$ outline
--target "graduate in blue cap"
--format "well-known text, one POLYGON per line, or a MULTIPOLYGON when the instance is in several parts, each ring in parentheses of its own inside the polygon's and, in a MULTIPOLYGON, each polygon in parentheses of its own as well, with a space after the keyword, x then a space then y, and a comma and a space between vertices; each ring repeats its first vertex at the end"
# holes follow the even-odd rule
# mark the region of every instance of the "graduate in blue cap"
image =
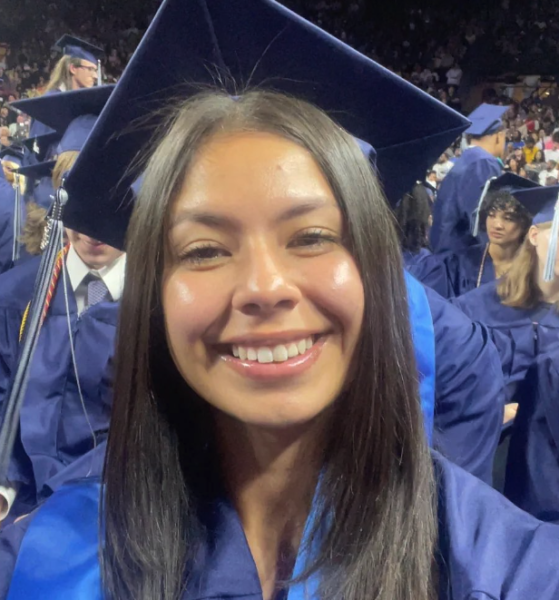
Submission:
MULTIPOLYGON (((45 89, 47 95, 65 91, 79 90, 102 84, 101 61, 104 55, 103 49, 71 35, 66 34, 59 39, 54 48, 62 52, 62 56, 55 65, 45 89)), ((44 123, 34 118, 30 127, 30 138, 34 138, 51 133, 51 129, 44 123)))
POLYGON ((471 126, 464 132, 472 136, 472 146, 465 151, 441 184, 434 210, 431 243, 434 251, 438 253, 446 251, 459 251, 479 242, 472 234, 472 215, 478 204, 482 189, 491 179, 503 174, 502 161, 505 145, 505 134, 502 118, 508 107, 483 104, 467 117, 471 120, 471 126))
MULTIPOLYGON (((68 244, 60 248, 56 271, 52 276, 43 325, 37 348, 30 366, 28 387, 19 418, 19 432, 7 479, 0 488, 0 520, 12 520, 28 512, 68 478, 100 472, 109 417, 110 402, 111 364, 119 300, 124 282, 125 257, 122 252, 76 231, 67 229, 68 244)), ((30 320, 29 303, 33 297, 40 258, 36 257, 0 277, 0 405, 5 405, 21 351, 23 336, 30 320)), ((80 102, 83 110, 92 110, 92 103, 84 97, 99 92, 87 90, 81 93, 82 100, 73 98, 73 119, 66 128, 57 150, 57 159, 21 169, 27 174, 40 168, 52 170, 55 187, 59 187, 64 174, 70 170, 98 118, 94 113, 76 116, 80 102)), ((39 218, 27 228, 35 227, 36 231, 25 231, 25 241, 39 245, 48 220, 39 218)), ((66 92, 46 99, 38 97, 36 104, 54 99, 53 108, 60 110, 66 103, 66 92)), ((103 107, 99 103, 96 113, 103 107)))
POLYGON ((105 53, 102 48, 70 35, 66 34, 55 44, 54 48, 61 51, 63 55, 55 67, 46 88, 47 93, 52 90, 57 91, 68 91, 92 87, 97 84, 101 85, 101 80, 99 79, 101 66, 100 62, 105 53))
MULTIPOLYGON (((182 103, 161 126, 127 233, 126 176, 118 186, 109 169, 79 196, 86 158, 129 164, 145 134, 126 137, 119 126, 139 111, 136 74, 141 66, 146 76, 141 87, 149 98, 167 74, 204 73, 208 57, 215 64, 239 66, 249 75, 266 49, 277 74, 285 62, 304 66, 317 87, 340 69, 346 104, 325 96, 323 103, 343 117, 350 108, 374 106, 380 83, 399 86, 401 103, 432 102, 388 72, 273 1, 190 2, 167 0, 161 7, 64 185, 69 198, 62 218, 79 224, 79 206, 98 196, 97 218, 88 221, 89 233, 105 240, 127 240, 130 261, 119 330, 115 399, 101 503, 99 485, 83 481, 56 492, 36 513, 3 532, 0 559, 11 600, 34 595, 197 600, 204 598, 326 599, 463 598, 519 600, 532 594, 550 600, 559 592, 559 578, 552 558, 559 548, 556 529, 522 513, 490 488, 427 448, 408 313, 411 303, 413 332, 423 333, 423 349, 433 336, 430 308, 420 287, 404 278, 397 235, 374 173, 349 133, 320 109, 281 93, 261 90, 234 95, 209 91, 182 103), (161 57, 168 54, 183 71, 161 69, 161 57), (56 548, 50 538, 55 522, 59 524, 56 548)), ((394 165, 377 147, 379 173, 394 165)), ((416 168, 400 191, 400 197, 419 176, 416 168)), ((425 119, 424 130, 441 125, 425 119)))
POLYGON ((507 173, 492 180, 486 190, 486 194, 481 199, 475 222, 476 234, 478 230, 487 234, 488 242, 471 246, 464 250, 434 255, 421 263, 410 267, 412 274, 419 280, 447 298, 454 298, 503 276, 508 270, 532 222, 532 216, 520 201, 515 197, 524 195, 525 191, 535 189, 542 198, 551 198, 557 195, 558 188, 545 188, 527 179, 511 173, 507 173))
POLYGON ((538 187, 515 193, 515 197, 530 212, 535 215, 530 228, 510 268, 501 279, 484 285, 452 301, 470 317, 486 325, 490 330, 500 351, 505 376, 509 389, 507 396, 511 400, 515 396, 517 384, 525 378, 528 369, 538 357, 555 344, 559 331, 559 314, 556 307, 559 297, 559 268, 557 264, 557 239, 559 235, 559 220, 556 212, 558 189, 538 187))

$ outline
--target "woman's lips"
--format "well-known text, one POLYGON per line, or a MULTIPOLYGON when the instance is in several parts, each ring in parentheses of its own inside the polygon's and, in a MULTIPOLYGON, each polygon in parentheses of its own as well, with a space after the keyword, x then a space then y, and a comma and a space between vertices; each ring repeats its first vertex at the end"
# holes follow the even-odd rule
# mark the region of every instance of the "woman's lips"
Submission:
POLYGON ((304 353, 280 362, 260 362, 257 360, 242 359, 231 354, 220 354, 220 358, 230 367, 240 374, 253 379, 260 380, 270 380, 296 376, 301 374, 312 367, 319 357, 328 339, 328 336, 320 336, 304 353))

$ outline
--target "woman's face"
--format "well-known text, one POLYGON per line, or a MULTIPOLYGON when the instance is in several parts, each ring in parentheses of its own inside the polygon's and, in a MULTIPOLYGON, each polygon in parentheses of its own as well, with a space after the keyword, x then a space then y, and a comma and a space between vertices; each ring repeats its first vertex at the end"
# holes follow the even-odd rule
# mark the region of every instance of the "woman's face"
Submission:
MULTIPOLYGON (((551 231, 551 227, 549 226, 541 227, 543 226, 532 226, 529 231, 528 235, 530 242, 535 248, 538 261, 538 272, 542 275, 547 260, 551 231)), ((559 279, 559 253, 558 251, 555 263, 555 277, 559 279)))
POLYGON ((307 423, 326 409, 338 397, 346 381, 362 325, 365 295, 356 263, 343 244, 343 217, 328 183, 310 153, 282 137, 264 133, 242 133, 214 138, 199 150, 170 212, 169 239, 162 290, 167 337, 173 359, 186 382, 214 407, 246 424, 264 427, 280 428, 307 423))
POLYGON ((522 228, 520 224, 514 220, 510 211, 504 210, 493 210, 488 213, 486 221, 486 228, 489 240, 493 244, 504 247, 519 246, 522 241, 522 228))
POLYGON ((511 158, 509 161, 509 166, 510 170, 516 173, 518 169, 518 164, 515 158, 511 158))

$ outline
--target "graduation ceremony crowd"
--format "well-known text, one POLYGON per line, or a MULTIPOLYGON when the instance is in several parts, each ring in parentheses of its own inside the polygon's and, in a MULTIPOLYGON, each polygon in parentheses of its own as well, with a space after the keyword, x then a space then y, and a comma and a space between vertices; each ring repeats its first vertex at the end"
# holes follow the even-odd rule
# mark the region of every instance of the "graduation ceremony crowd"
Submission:
POLYGON ((9 15, 17 27, 40 34, 1 44, 0 173, 0 599, 231 600, 559 600, 559 99, 556 85, 538 76, 517 95, 507 85, 487 87, 476 107, 468 99, 489 37, 501 61, 554 51, 557 13, 543 1, 466 6, 452 18, 453 6, 429 9, 382 7, 392 30, 375 25, 367 2, 244 0, 169 0, 140 2, 130 14, 107 3, 76 2, 71 12, 62 1, 34 13, 27 0, 28 19, 9 15), (518 28, 515 45, 502 31, 518 28))

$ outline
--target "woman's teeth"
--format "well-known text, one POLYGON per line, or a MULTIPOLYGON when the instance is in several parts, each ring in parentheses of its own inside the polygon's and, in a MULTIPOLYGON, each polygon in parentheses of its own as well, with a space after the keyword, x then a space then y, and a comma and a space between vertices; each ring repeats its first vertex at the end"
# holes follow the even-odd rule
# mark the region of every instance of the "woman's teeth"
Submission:
POLYGON ((261 347, 257 348, 232 345, 232 355, 244 361, 255 361, 262 363, 283 362, 303 354, 313 346, 313 341, 312 336, 298 341, 283 345, 283 344, 273 347, 261 347))

